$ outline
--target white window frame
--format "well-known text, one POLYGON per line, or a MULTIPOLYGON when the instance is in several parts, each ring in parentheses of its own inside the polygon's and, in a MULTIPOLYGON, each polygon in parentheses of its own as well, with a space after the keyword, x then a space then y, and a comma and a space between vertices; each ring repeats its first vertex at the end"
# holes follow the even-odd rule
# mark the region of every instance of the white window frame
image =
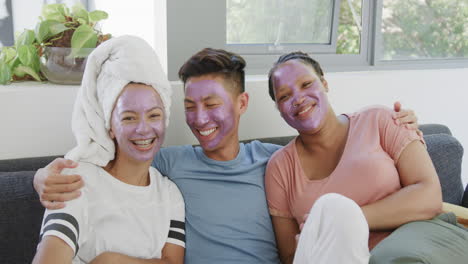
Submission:
MULTIPOLYGON (((284 47, 278 49, 265 47, 248 50, 247 45, 226 44, 226 0, 210 0, 198 1, 176 0, 167 0, 167 37, 168 75, 170 80, 178 80, 177 74, 180 67, 189 57, 205 47, 220 48, 235 52, 243 56, 247 62, 246 74, 265 75, 273 64, 281 54, 292 51, 288 49, 301 50, 299 46, 284 47)), ((381 20, 383 4, 383 0, 362 0, 362 26, 360 48, 360 54, 336 54, 334 49, 331 54, 326 48, 315 46, 306 47, 312 50, 305 50, 319 61, 326 72, 374 70, 451 68, 463 68, 468 67, 468 58, 448 59, 430 59, 385 61, 380 59, 381 27, 381 20)), ((340 1, 335 1, 333 19, 338 21, 340 1)), ((335 35, 331 38, 336 40, 337 33, 334 26, 335 35)))
POLYGON ((396 67, 419 67, 419 68, 423 67, 434 68, 428 65, 434 65, 434 67, 452 68, 459 67, 468 67, 468 58, 430 58, 408 59, 383 60, 381 57, 383 46, 378 44, 383 42, 383 38, 381 30, 382 21, 383 5, 383 0, 377 0, 376 2, 375 15, 374 40, 373 56, 372 65, 381 67, 382 68, 388 68, 392 69, 396 67))
MULTIPOLYGON (((224 44, 225 49, 239 54, 248 55, 278 55, 299 50, 309 53, 334 53, 336 49, 338 31, 339 13, 340 4, 341 0, 332 0, 332 6, 330 35, 328 43, 319 44, 295 43, 296 44, 289 43, 277 45, 271 43, 249 44, 224 44)), ((227 35, 225 24, 224 27, 224 36, 227 35)), ((226 10, 226 0, 223 0, 224 7, 226 10)))

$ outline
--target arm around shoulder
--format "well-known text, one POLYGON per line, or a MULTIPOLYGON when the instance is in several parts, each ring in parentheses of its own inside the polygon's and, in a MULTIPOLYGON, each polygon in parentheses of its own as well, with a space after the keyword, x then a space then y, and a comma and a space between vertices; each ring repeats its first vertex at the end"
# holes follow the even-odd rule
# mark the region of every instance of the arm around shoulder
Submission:
POLYGON ((34 187, 40 198, 41 204, 46 208, 51 210, 63 208, 66 204, 64 202, 78 198, 80 195, 79 189, 84 186, 84 181, 82 180, 80 175, 74 174, 69 174, 67 175, 62 173, 64 169, 69 169, 76 168, 79 164, 73 161, 61 158, 57 158, 45 167, 38 170, 34 176, 33 183, 34 187))

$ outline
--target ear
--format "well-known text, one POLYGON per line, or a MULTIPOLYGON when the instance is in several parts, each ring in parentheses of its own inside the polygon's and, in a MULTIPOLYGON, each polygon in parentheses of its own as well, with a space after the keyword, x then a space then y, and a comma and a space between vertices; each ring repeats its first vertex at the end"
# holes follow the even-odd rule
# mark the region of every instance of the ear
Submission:
POLYGON ((326 92, 328 93, 329 91, 328 84, 327 80, 323 77, 321 77, 321 81, 324 87, 326 92))
POLYGON ((238 101, 240 113, 241 114, 245 113, 248 107, 249 100, 249 96, 247 92, 244 92, 238 96, 238 101))

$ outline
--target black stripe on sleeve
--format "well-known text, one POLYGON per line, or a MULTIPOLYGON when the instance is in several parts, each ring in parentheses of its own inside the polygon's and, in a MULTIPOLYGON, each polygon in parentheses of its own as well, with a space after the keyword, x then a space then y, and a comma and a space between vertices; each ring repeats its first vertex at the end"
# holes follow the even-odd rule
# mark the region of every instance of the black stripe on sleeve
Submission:
POLYGON ((79 226, 78 222, 75 217, 69 214, 65 213, 52 213, 54 214, 49 214, 46 218, 44 222, 44 226, 46 225, 49 220, 54 220, 58 219, 59 220, 63 220, 73 225, 75 228, 77 232, 78 237, 80 233, 79 230, 79 226))
POLYGON ((185 223, 181 221, 173 220, 171 220, 170 223, 170 227, 173 228, 177 228, 181 229, 185 231, 185 223))
POLYGON ((78 252, 79 246, 78 247, 77 239, 73 231, 68 227, 62 224, 54 223, 53 223, 44 228, 44 229, 42 233, 40 236, 39 241, 41 241, 44 233, 45 234, 48 231, 52 230, 57 231, 65 235, 66 236, 74 243, 75 247, 75 256, 78 252))
POLYGON ((179 240, 185 243, 185 234, 183 234, 179 232, 173 231, 169 231, 168 237, 171 238, 179 240))

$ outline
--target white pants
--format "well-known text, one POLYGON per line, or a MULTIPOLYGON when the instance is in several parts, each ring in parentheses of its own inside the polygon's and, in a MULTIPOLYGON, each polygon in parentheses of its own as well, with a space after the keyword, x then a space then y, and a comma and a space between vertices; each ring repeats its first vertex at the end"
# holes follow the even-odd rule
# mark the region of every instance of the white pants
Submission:
POLYGON ((368 247, 369 229, 367 222, 360 207, 354 201, 339 194, 332 193, 321 196, 313 206, 301 232, 293 264, 368 264, 370 255, 368 247))

